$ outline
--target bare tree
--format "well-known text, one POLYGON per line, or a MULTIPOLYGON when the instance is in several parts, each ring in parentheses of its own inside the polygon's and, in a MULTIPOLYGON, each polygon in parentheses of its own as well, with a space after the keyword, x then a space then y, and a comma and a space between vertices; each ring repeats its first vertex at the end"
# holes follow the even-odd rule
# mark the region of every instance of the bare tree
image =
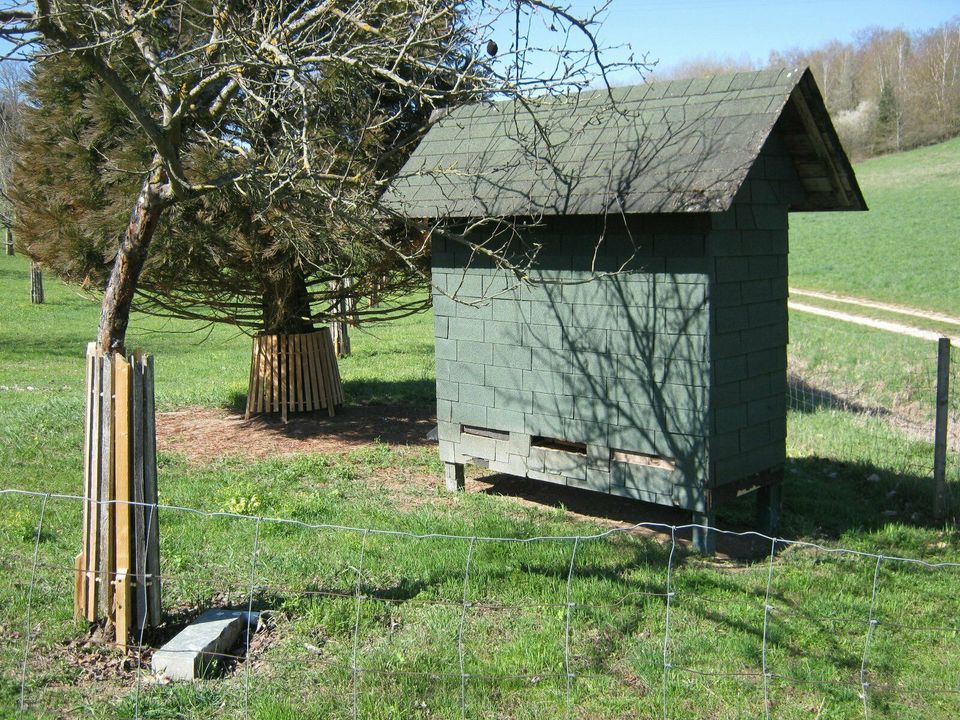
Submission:
MULTIPOLYGON (((150 144, 151 155, 120 240, 102 304, 98 343, 105 352, 123 348, 131 304, 159 219, 167 208, 229 186, 267 203, 275 196, 311 188, 310 203, 335 216, 354 217, 370 208, 371 188, 384 179, 358 174, 358 165, 339 153, 331 156, 315 145, 314 120, 330 90, 323 84, 340 83, 343 90, 360 84, 394 96, 396 108, 412 102, 427 107, 440 107, 491 95, 526 95, 582 87, 611 68, 603 63, 595 38, 596 14, 582 19, 543 1, 504 2, 500 8, 448 0, 280 3, 251 0, 242 3, 194 2, 109 3, 41 0, 32 4, 15 4, 0 12, 0 33, 37 57, 64 52, 78 59, 115 93, 150 144), (531 48, 526 42, 527 21, 538 18, 566 38, 550 71, 528 74, 531 48), (492 29, 510 13, 516 14, 516 34, 500 64, 484 50, 492 29), (188 155, 200 146, 222 161, 211 167, 188 163, 188 155), (258 149, 256 140, 270 126, 276 141, 258 149)), ((357 131, 374 134, 389 121, 382 108, 357 131)))

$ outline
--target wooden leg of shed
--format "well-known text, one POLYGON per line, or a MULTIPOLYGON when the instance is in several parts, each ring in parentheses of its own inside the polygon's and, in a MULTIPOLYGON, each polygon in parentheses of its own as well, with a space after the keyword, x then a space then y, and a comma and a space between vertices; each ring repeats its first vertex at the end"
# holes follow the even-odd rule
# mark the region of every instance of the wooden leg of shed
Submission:
POLYGON ((715 525, 715 512, 709 511, 704 513, 695 511, 692 514, 692 522, 694 526, 692 530, 692 540, 695 550, 702 555, 711 556, 715 553, 715 533, 710 531, 715 525))
POLYGON ((463 463, 454 463, 444 462, 445 476, 445 485, 447 490, 453 492, 465 490, 465 475, 463 463))
POLYGON ((757 517, 756 522, 758 531, 772 536, 777 532, 779 525, 782 500, 782 482, 778 482, 761 488, 757 492, 757 517))

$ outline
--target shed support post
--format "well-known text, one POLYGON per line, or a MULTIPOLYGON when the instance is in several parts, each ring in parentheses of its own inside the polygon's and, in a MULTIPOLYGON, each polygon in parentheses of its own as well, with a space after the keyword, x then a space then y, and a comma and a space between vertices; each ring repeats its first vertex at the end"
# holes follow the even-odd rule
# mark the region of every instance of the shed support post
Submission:
POLYGON ((759 532, 772 536, 777 532, 779 525, 782 501, 782 481, 778 481, 769 485, 764 486, 757 490, 756 501, 756 526, 759 532))
POLYGON ((463 463, 454 463, 444 462, 445 478, 445 485, 447 490, 451 492, 463 491, 465 487, 465 475, 463 463))
POLYGON ((715 525, 716 516, 715 511, 711 510, 705 512, 695 511, 692 514, 692 522, 694 526, 692 529, 692 540, 695 550, 702 555, 711 556, 715 553, 715 533, 711 531, 715 525))

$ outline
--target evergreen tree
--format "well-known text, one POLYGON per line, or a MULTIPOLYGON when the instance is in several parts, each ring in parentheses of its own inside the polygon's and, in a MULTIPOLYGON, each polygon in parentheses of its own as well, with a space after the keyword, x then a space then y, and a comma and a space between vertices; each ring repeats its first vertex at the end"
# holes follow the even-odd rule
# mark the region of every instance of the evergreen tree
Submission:
MULTIPOLYGON (((375 198, 356 194, 356 213, 367 213, 362 222, 350 223, 322 211, 321 199, 308 187, 294 185, 263 198, 254 183, 243 187, 230 186, 169 208, 159 222, 134 305, 155 314, 230 323, 253 332, 294 333, 311 331, 314 323, 330 321, 345 293, 354 301, 378 288, 381 294, 404 295, 425 281, 423 262, 407 264, 389 247, 403 244, 399 228, 377 220, 370 206, 375 198), (390 245, 376 243, 376 235, 392 235, 390 245), (347 276, 353 279, 348 288, 338 281, 347 276)), ((114 94, 82 64, 64 55, 37 62, 28 87, 27 130, 19 148, 14 197, 18 207, 18 234, 24 251, 64 278, 98 290, 106 283, 130 201, 151 161, 150 149, 114 94)), ((351 87, 350 97, 330 97, 310 138, 315 154, 348 158, 351 165, 373 175, 389 177, 413 146, 400 147, 426 123, 425 111, 407 110, 377 133, 363 133, 360 125, 372 113, 393 110, 375 107, 391 101, 365 92, 361 84, 328 80, 329 87, 351 87)), ((363 321, 384 319, 421 308, 423 300, 358 308, 363 321)), ((187 157, 192 168, 210 176, 222 171, 223 157, 199 147, 187 157)), ((266 126, 242 141, 263 157, 271 155, 272 127, 266 126)))

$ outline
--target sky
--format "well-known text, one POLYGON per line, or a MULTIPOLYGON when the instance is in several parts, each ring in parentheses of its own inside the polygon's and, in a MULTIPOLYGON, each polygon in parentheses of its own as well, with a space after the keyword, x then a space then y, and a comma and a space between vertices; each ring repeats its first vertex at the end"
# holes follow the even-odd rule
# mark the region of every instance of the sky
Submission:
MULTIPOLYGON (((909 31, 930 29, 960 14, 960 3, 956 0, 817 0, 612 0, 600 36, 605 45, 631 44, 638 55, 647 52, 652 59, 659 59, 660 67, 668 69, 683 62, 704 58, 728 58, 750 60, 765 65, 771 50, 810 49, 834 39, 852 41, 858 31, 871 27, 893 28, 901 26, 909 31)), ((573 9, 585 12, 591 3, 575 0, 572 4, 573 9)))

